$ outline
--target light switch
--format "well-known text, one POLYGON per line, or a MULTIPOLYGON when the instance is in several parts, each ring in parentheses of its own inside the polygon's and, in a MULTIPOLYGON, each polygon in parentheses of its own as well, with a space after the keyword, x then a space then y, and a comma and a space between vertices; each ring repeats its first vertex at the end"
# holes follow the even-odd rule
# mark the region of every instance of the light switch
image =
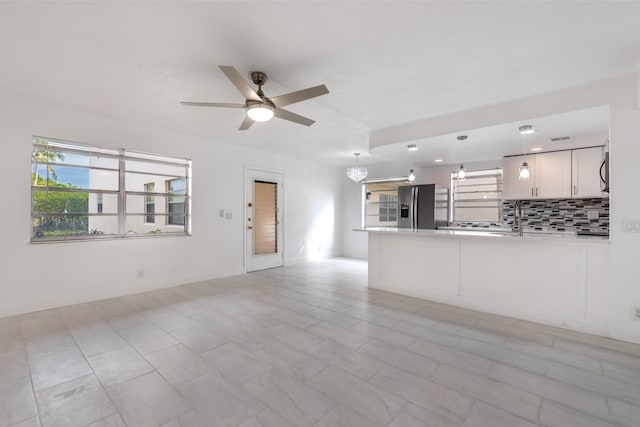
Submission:
POLYGON ((224 209, 220 209, 219 211, 219 215, 222 219, 223 217, 224 219, 225 213, 224 209))
POLYGON ((623 230, 626 232, 631 232, 640 233, 640 220, 636 219, 627 219, 623 220, 623 230))

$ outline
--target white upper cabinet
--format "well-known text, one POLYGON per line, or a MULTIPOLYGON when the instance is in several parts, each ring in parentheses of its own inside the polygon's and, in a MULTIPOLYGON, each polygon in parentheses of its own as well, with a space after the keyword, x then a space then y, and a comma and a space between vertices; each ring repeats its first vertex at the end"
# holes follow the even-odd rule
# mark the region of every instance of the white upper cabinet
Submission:
POLYGON ((602 197, 607 195, 601 191, 600 167, 604 159, 604 147, 592 147, 588 148, 572 150, 572 196, 576 198, 602 197))
POLYGON ((536 167, 534 175, 535 198, 546 199, 571 198, 572 194, 571 181, 571 151, 560 151, 536 154, 536 167))
POLYGON ((530 199, 534 197, 534 175, 536 167, 535 162, 535 155, 526 156, 526 162, 528 163, 530 172, 530 178, 525 181, 519 180, 519 170, 525 158, 524 156, 503 157, 503 199, 508 200, 513 200, 530 199))
MULTIPOLYGON (((593 197, 591 196, 573 196, 572 185, 572 150, 560 151, 519 156, 505 157, 503 161, 503 199, 508 200, 545 199, 566 199, 574 197, 593 197), (530 178, 526 181, 519 181, 519 168, 526 159, 530 169, 530 178)), ((599 192, 597 197, 601 197, 599 192)))

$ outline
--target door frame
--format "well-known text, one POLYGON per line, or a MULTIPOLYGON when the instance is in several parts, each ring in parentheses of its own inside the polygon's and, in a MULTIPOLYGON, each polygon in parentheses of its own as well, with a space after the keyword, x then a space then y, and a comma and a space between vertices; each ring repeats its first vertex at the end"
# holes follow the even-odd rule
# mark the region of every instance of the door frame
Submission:
MULTIPOLYGON (((252 235, 247 228, 249 224, 248 217, 248 212, 249 194, 247 190, 250 183, 250 174, 255 173, 269 175, 278 175, 279 183, 277 180, 280 202, 278 205, 279 217, 279 229, 278 227, 279 236, 281 236, 277 253, 281 255, 281 262, 279 266, 285 266, 285 260, 284 253, 285 247, 285 238, 284 223, 285 219, 284 208, 285 204, 284 187, 285 175, 283 171, 267 169, 259 167, 254 167, 245 165, 244 170, 244 181, 243 194, 244 192, 243 217, 244 236, 243 243, 243 255, 244 273, 250 272, 248 268, 249 258, 248 249, 249 251, 249 239, 252 235)), ((269 176, 265 180, 269 181, 269 176)), ((276 268, 276 266, 266 268, 276 268)), ((260 270, 251 270, 255 272, 260 270)))

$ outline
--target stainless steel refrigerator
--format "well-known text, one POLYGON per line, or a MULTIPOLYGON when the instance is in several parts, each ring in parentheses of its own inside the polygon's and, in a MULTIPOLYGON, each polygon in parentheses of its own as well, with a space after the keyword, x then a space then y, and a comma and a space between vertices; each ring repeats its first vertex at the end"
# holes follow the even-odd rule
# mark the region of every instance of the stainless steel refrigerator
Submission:
POLYGON ((404 186, 398 187, 398 205, 399 209, 398 228, 421 229, 435 229, 440 226, 446 226, 448 223, 448 189, 434 184, 420 185, 404 186))

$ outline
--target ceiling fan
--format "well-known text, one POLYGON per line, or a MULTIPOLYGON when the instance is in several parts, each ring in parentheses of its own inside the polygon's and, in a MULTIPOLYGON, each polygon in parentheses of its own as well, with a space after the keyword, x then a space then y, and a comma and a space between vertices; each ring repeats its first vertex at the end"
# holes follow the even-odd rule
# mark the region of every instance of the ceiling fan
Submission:
POLYGON ((311 126, 315 121, 284 109, 281 107, 330 93, 325 85, 321 85, 270 98, 266 97, 261 88, 267 81, 268 77, 264 72, 258 71, 250 72, 251 79, 258 87, 257 91, 250 87, 235 68, 230 66, 218 66, 221 70, 242 94, 245 98, 245 103, 241 104, 229 103, 187 102, 181 102, 182 105, 208 107, 239 108, 245 108, 247 114, 238 130, 248 130, 255 121, 264 122, 270 120, 273 116, 307 126, 311 126))

